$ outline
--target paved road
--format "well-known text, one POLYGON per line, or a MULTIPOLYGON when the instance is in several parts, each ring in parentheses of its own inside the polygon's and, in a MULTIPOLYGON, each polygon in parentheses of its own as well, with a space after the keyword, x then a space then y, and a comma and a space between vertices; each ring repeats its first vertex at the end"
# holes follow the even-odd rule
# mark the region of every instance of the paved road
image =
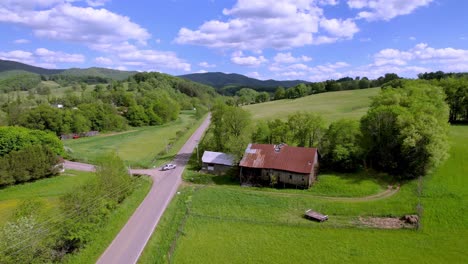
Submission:
MULTIPOLYGON (((141 170, 131 170, 131 173, 144 174, 150 175, 153 179, 153 184, 151 190, 126 224, 100 258, 97 263, 106 264, 131 264, 136 263, 150 237, 157 225, 162 215, 178 188, 182 180, 181 175, 197 143, 209 125, 210 121, 209 115, 181 149, 172 163, 177 165, 176 169, 165 171, 160 171, 159 169, 141 170)), ((72 162, 65 162, 65 168, 72 169, 90 171, 94 171, 94 166, 90 165, 72 162)))

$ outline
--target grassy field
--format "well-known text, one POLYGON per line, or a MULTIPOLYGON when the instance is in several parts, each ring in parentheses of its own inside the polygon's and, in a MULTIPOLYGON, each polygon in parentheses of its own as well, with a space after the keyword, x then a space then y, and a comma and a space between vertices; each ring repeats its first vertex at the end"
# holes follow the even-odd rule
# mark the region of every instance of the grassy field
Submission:
POLYGON ((95 163, 97 159, 105 153, 110 151, 114 151, 125 161, 127 165, 134 167, 141 167, 145 168, 153 166, 157 166, 171 159, 203 120, 196 120, 193 111, 184 111, 178 120, 161 126, 144 127, 136 128, 122 133, 112 134, 104 134, 94 137, 83 138, 72 140, 72 139, 64 141, 64 145, 72 149, 71 157, 78 160, 91 163, 95 163))
POLYGON ((323 93, 304 97, 296 99, 288 99, 244 106, 245 109, 252 113, 254 119, 259 120, 268 120, 277 118, 286 119, 289 114, 298 111, 312 112, 321 114, 329 122, 342 118, 358 119, 367 112, 368 107, 370 103, 370 97, 378 94, 380 88, 371 88, 369 89, 355 90, 323 93))
MULTIPOLYGON (((357 196, 374 192, 365 181, 345 181, 345 176, 323 175, 323 179, 315 186, 318 192, 307 195, 293 195, 288 191, 281 195, 281 190, 261 192, 231 184, 225 179, 205 179, 205 185, 185 185, 170 206, 140 259, 140 263, 254 263, 398 263, 406 262, 419 263, 465 263, 468 256, 466 245, 468 241, 468 190, 466 186, 468 182, 468 126, 452 126, 451 131, 452 146, 449 159, 433 173, 424 179, 422 196, 418 198, 418 180, 403 184, 399 192, 391 197, 379 199, 341 201, 331 200, 321 195, 345 183, 341 191, 348 196, 357 196), (415 214, 418 200, 422 203, 423 212, 421 229, 398 229, 394 230, 370 228, 360 224, 359 216, 398 217, 407 214, 415 214), (323 223, 310 222, 301 216, 308 207, 329 215, 330 220, 323 223)), ((186 179, 197 181, 194 175, 186 175, 186 179)), ((373 183, 382 188, 383 182, 373 183)))
POLYGON ((95 174, 91 173, 74 171, 70 171, 65 174, 56 177, 43 179, 34 182, 15 185, 1 188, 0 191, 0 226, 4 224, 11 216, 14 212, 17 206, 23 201, 33 199, 43 202, 45 207, 48 210, 53 210, 57 208, 60 196, 70 192, 78 186, 80 186, 90 179, 95 174))

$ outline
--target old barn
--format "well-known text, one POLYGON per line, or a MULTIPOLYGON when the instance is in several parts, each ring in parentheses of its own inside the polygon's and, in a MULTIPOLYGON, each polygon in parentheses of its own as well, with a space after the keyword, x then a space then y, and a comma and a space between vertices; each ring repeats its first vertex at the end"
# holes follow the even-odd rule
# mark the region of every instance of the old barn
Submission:
POLYGON ((234 157, 231 155, 225 153, 219 152, 206 151, 203 153, 202 160, 202 171, 213 174, 223 174, 234 166, 234 157))
POLYGON ((277 145, 263 144, 249 144, 239 165, 240 169, 240 180, 242 185, 265 185, 281 187, 309 188, 316 178, 318 167, 318 154, 316 148, 295 147, 284 144, 277 145))

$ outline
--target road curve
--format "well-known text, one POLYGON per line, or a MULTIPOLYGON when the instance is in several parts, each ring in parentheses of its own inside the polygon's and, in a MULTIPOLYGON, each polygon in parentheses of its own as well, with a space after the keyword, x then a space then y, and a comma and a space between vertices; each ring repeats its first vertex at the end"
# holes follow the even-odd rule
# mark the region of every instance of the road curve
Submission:
MULTIPOLYGON (((182 173, 195 147, 210 123, 210 114, 180 150, 173 162, 177 165, 176 169, 165 171, 159 171, 159 169, 139 170, 131 170, 130 172, 136 174, 146 174, 152 177, 153 183, 150 191, 143 201, 110 245, 100 257, 97 263, 104 264, 135 264, 157 225, 167 206, 176 192, 182 180, 182 173)), ((71 162, 67 161, 64 168, 87 171, 94 171, 95 169, 93 165, 71 162)))

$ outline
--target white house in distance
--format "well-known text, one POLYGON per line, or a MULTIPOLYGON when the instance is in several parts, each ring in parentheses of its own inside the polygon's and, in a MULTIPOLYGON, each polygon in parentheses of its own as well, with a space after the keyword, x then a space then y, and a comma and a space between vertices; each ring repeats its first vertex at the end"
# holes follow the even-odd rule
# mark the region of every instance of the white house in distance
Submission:
POLYGON ((234 164, 234 157, 231 155, 224 153, 218 152, 206 151, 203 153, 202 160, 202 171, 212 174, 223 174, 228 170, 232 168, 234 164))

